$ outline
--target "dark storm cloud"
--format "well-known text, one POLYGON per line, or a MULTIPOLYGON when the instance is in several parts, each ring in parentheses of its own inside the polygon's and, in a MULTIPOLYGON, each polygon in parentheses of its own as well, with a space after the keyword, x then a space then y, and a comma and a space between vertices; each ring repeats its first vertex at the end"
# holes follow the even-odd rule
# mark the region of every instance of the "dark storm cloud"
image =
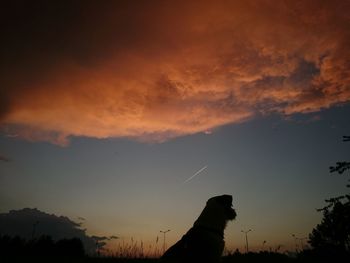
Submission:
POLYGON ((80 224, 73 221, 66 217, 45 213, 36 209, 25 208, 20 210, 12 210, 7 213, 0 213, 0 232, 2 235, 17 236, 30 240, 30 239, 39 237, 43 235, 49 235, 55 240, 67 238, 80 238, 85 246, 86 251, 90 253, 95 251, 95 240, 87 235, 84 229, 80 228, 80 224))
POLYGON ((0 124, 4 129, 29 140, 44 140, 63 145, 68 143, 68 136, 84 136, 100 138, 115 137, 133 137, 138 139, 162 141, 173 137, 207 131, 222 125, 244 121, 253 117, 258 112, 278 112, 284 115, 317 111, 347 102, 350 98, 350 52, 348 48, 350 41, 349 1, 260 1, 30 1, 12 1, 2 6, 0 18, 2 36, 0 59, 0 124))

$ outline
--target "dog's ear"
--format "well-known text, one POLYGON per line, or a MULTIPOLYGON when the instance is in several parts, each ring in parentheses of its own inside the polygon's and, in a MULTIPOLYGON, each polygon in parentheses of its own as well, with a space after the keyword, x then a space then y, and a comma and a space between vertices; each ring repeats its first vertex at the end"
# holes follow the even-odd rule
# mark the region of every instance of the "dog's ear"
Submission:
POLYGON ((223 195, 215 197, 215 201, 216 201, 221 204, 225 207, 231 207, 232 205, 232 203, 233 199, 231 195, 223 195))

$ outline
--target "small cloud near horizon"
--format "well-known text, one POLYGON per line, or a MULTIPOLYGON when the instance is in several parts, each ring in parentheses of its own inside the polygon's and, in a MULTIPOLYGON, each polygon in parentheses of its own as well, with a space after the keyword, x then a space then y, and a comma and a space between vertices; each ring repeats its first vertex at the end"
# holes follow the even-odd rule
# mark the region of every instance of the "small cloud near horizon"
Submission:
POLYGON ((5 156, 0 154, 0 161, 9 162, 12 160, 10 159, 9 158, 5 156))

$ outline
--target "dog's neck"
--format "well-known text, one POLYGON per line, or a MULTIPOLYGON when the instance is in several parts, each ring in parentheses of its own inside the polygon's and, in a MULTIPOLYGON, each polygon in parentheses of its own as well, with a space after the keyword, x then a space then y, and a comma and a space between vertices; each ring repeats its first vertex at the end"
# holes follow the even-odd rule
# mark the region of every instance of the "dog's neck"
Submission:
POLYGON ((217 239, 218 238, 223 240, 224 238, 224 233, 223 229, 222 231, 216 228, 210 227, 209 227, 202 225, 194 224, 193 228, 191 229, 196 230, 205 231, 215 235, 217 239))
POLYGON ((221 213, 215 213, 215 208, 214 210, 210 207, 207 206, 202 212, 198 218, 194 223, 193 228, 198 228, 196 227, 202 228, 219 235, 222 237, 224 236, 224 230, 228 221, 228 220, 221 215, 221 213))

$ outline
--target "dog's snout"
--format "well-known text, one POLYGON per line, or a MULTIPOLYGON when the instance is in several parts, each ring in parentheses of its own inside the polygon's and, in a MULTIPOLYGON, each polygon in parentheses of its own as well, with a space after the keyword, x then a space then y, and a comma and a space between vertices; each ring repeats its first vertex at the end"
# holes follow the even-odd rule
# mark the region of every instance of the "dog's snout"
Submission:
POLYGON ((236 209, 231 208, 228 212, 228 218, 231 220, 235 219, 237 215, 236 211, 234 210, 236 209))

